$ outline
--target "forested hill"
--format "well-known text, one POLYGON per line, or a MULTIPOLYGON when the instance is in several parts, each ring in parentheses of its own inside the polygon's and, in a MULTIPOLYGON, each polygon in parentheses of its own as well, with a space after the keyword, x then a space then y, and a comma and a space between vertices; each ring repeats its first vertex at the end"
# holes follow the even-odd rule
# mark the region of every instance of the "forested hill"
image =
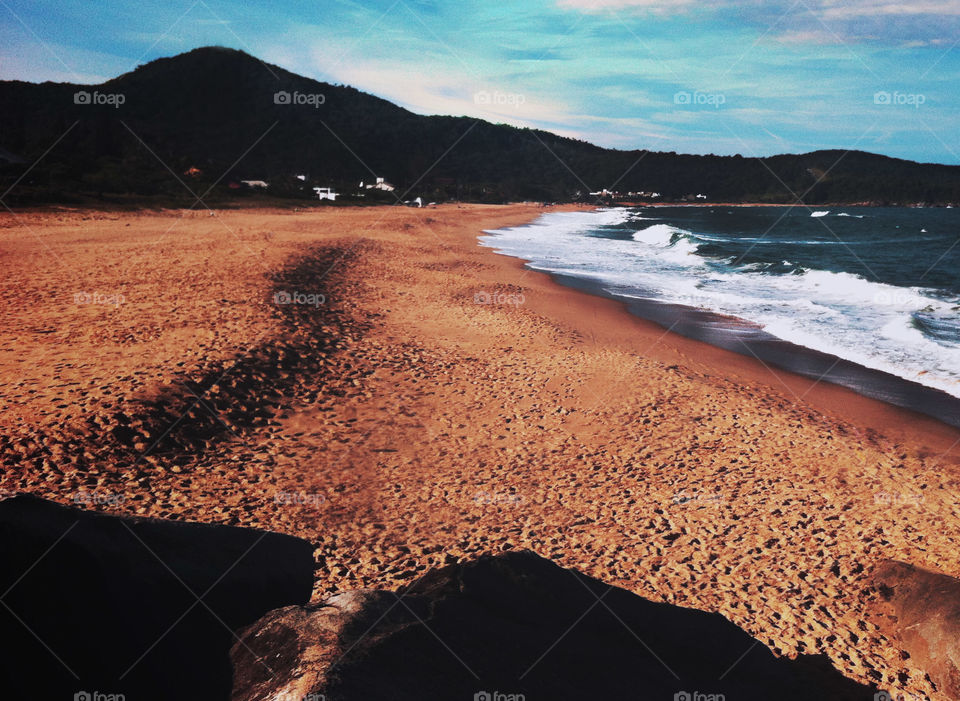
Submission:
POLYGON ((397 186, 397 193, 437 200, 454 198, 487 201, 530 199, 570 200, 607 187, 621 192, 656 191, 667 201, 703 192, 712 201, 794 202, 799 195, 808 203, 844 202, 945 204, 960 202, 960 167, 918 163, 861 152, 820 151, 761 159, 606 149, 543 131, 515 128, 465 117, 421 116, 353 88, 313 81, 229 48, 205 48, 154 61, 98 86, 0 81, 0 189, 7 204, 116 198, 192 198, 182 183, 211 199, 243 194, 236 186, 242 180, 266 180, 271 195, 306 199, 312 185, 331 185, 349 195, 360 181, 382 176, 397 186))

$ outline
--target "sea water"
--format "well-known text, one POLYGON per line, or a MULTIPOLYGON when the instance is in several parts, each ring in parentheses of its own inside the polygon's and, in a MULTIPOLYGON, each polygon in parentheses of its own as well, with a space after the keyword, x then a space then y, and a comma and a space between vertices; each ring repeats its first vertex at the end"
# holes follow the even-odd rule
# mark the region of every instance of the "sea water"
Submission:
POLYGON ((960 210, 945 208, 663 206, 548 213, 529 225, 486 232, 480 241, 501 253, 528 260, 530 268, 551 273, 561 282, 627 302, 631 310, 668 328, 818 379, 846 385, 869 395, 931 414, 960 425, 960 404, 883 378, 890 377, 960 399, 960 210))

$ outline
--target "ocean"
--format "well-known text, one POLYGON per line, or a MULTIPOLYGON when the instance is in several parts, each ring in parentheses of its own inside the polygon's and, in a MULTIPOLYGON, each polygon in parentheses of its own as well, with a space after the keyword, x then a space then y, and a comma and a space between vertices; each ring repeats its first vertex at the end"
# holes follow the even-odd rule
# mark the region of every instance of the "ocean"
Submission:
POLYGON ((631 312, 684 335, 757 358, 770 365, 845 386, 872 397, 928 414, 960 426, 960 209, 940 208, 660 206, 546 213, 529 225, 485 232, 480 241, 500 253, 529 261, 527 267, 552 274, 558 282, 625 302, 631 312))

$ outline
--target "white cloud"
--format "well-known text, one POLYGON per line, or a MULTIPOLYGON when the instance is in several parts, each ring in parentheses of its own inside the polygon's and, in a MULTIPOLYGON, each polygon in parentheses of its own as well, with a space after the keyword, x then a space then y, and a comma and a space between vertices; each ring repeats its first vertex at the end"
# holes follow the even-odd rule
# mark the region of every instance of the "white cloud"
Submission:
POLYGON ((806 10, 823 19, 847 19, 859 17, 873 17, 879 15, 925 15, 960 16, 960 4, 955 0, 913 0, 909 2, 893 2, 889 0, 823 0, 806 2, 798 5, 790 0, 779 0, 763 3, 757 0, 736 3, 724 0, 557 0, 557 5, 562 8, 587 12, 598 12, 608 10, 633 10, 663 13, 694 8, 699 10, 705 8, 730 8, 740 13, 745 7, 764 8, 774 15, 785 12, 793 8, 801 12, 806 10))
POLYGON ((129 61, 119 56, 50 43, 31 41, 14 40, 4 43, 4 56, 0 64, 0 80, 18 80, 34 82, 52 81, 85 84, 98 84, 134 68, 129 61))
POLYGON ((417 64, 377 58, 358 59, 347 49, 325 43, 308 51, 305 59, 282 48, 265 52, 266 60, 298 73, 330 82, 342 83, 381 97, 420 114, 476 117, 496 123, 504 123, 522 127, 538 127, 546 121, 565 123, 569 107, 566 103, 519 85, 491 76, 489 80, 478 80, 465 74, 458 62, 446 67, 427 61, 417 64))
POLYGON ((844 39, 837 34, 826 29, 801 29, 796 30, 789 30, 773 37, 774 41, 785 44, 804 44, 827 45, 838 45, 844 43, 844 39))
POLYGON ((953 37, 960 29, 960 3, 956 0, 812 0, 774 0, 767 2, 760 0, 707 0, 703 2, 692 0, 554 0, 560 9, 591 14, 613 12, 623 21, 627 21, 630 15, 648 15, 704 19, 720 13, 735 21, 743 22, 780 43, 821 45, 855 41, 888 41, 901 46, 906 42, 944 41, 943 37, 953 37))
POLYGON ((723 0, 706 0, 698 2, 697 0, 558 0, 558 6, 564 9, 586 12, 601 12, 609 10, 626 10, 643 11, 660 14, 681 10, 687 10, 695 8, 717 7, 729 4, 723 0))
POLYGON ((908 2, 895 2, 872 0, 859 0, 852 2, 837 2, 837 0, 825 0, 819 4, 820 15, 825 19, 849 19, 862 17, 920 15, 960 16, 960 4, 954 0, 912 0, 908 2))
MULTIPOLYGON (((564 8, 586 11, 598 11, 608 9, 622 9, 629 8, 662 11, 696 4, 695 0, 558 0, 558 5, 564 8)), ((716 2, 707 2, 703 4, 721 4, 716 2)))

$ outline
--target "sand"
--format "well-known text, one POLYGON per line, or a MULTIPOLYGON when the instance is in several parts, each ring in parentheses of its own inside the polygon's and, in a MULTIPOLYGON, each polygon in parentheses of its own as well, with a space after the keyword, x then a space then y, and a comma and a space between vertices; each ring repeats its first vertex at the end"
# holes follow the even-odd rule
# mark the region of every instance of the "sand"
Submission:
MULTIPOLYGON (((0 487, 106 511, 268 528, 306 538, 317 546, 317 597, 352 587, 393 588, 435 566, 483 552, 525 548, 649 598, 721 613, 781 654, 823 653, 848 676, 897 690, 936 697, 924 676, 866 615, 874 596, 868 569, 881 558, 895 558, 953 575, 960 574, 958 432, 934 421, 680 337, 627 314, 618 303, 569 290, 475 243, 480 230, 528 221, 541 211, 537 206, 446 206, 421 210, 394 208, 113 213, 55 210, 0 217, 0 283, 5 311, 0 324, 0 487)), ((724 650, 732 666, 749 650, 724 650)))

